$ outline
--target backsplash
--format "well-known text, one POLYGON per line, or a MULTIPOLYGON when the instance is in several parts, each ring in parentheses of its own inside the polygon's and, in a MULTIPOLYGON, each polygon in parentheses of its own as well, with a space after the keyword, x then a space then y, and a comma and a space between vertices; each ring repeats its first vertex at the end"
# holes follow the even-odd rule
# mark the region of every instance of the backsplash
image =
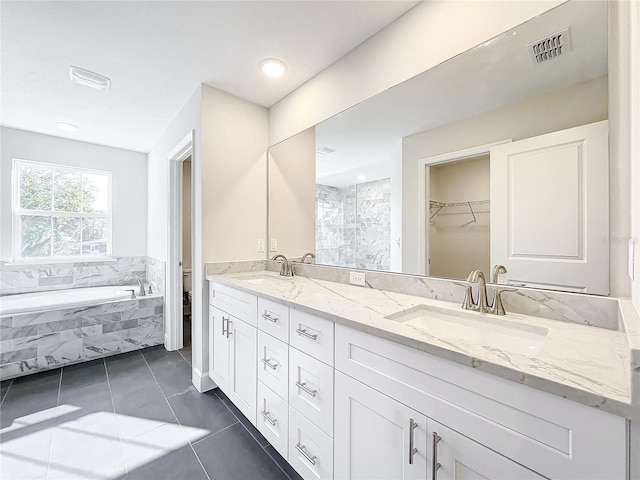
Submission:
POLYGON ((123 284, 126 275, 136 275, 147 283, 147 271, 151 272, 154 280, 157 284, 157 291, 161 288, 164 292, 164 262, 150 257, 140 256, 132 257, 119 257, 114 260, 99 262, 83 262, 65 263, 21 264, 0 263, 0 295, 54 290, 85 287, 117 285, 123 284))

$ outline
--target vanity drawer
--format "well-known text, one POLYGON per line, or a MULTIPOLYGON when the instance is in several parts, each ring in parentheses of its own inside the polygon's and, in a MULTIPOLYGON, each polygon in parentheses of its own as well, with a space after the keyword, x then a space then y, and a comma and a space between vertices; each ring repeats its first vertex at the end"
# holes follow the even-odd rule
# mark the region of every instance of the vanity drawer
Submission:
POLYGON ((262 298, 258 296, 258 328, 263 331, 268 333, 285 343, 289 343, 289 307, 285 305, 262 298))
POLYGON ((289 464, 306 480, 333 479, 333 440, 294 408, 289 406, 289 445, 288 458, 289 464))
POLYGON ((289 365, 288 361, 289 349, 288 345, 262 331, 258 331, 258 379, 261 381, 286 401, 288 397, 288 383, 289 365))
POLYGON ((257 296, 223 285, 210 281, 209 286, 209 304, 257 328, 257 296))
POLYGON ((287 459, 288 453, 288 404, 268 387, 259 381, 258 386, 257 417, 257 428, 263 435, 284 458, 287 459))
POLYGON ((334 366, 334 322, 307 313, 292 309, 290 313, 290 344, 300 350, 330 365, 334 366))
POLYGON ((308 355, 299 351, 293 347, 289 347, 289 404, 295 408, 329 435, 333 437, 334 372, 333 368, 308 355))

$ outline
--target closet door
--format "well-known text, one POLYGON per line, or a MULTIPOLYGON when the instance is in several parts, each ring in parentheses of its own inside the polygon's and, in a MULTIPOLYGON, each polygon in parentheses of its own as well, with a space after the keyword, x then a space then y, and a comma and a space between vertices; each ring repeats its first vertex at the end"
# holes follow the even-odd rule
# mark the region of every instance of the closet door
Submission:
POLYGON ((533 286, 600 294, 609 294, 608 121, 595 123, 493 147, 490 154, 491 212, 491 264, 502 264, 507 267, 509 281, 533 286))

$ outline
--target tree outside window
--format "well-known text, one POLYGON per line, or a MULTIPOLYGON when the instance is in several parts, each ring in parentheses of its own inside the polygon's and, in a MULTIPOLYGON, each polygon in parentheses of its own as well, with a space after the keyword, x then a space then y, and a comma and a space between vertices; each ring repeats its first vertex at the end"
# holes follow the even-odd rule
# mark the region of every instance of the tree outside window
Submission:
POLYGON ((111 252, 111 173, 14 159, 14 259, 90 257, 110 256, 111 252))

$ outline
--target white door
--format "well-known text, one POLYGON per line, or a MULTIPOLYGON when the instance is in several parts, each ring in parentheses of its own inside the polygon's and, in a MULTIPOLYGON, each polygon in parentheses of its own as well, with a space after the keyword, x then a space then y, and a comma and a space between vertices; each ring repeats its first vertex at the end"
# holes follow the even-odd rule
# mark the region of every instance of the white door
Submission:
POLYGON ((227 334, 228 323, 231 316, 212 306, 209 306, 209 343, 212 347, 212 351, 209 356, 209 376, 216 384, 220 389, 227 393, 228 389, 229 356, 229 341, 227 334))
POLYGON ((491 264, 502 264, 507 267, 509 281, 542 288, 553 288, 581 292, 603 294, 609 294, 608 121, 603 121, 490 148, 491 199, 491 264))
POLYGON ((230 333, 230 357, 229 380, 229 390, 228 395, 231 400, 238 408, 255 426, 256 424, 257 352, 257 329, 250 325, 231 316, 230 333))
POLYGON ((428 447, 430 452, 428 459, 429 479, 436 480, 541 480, 545 478, 513 461, 462 435, 430 419, 428 419, 428 447), (434 470, 434 460, 437 466, 434 470))
POLYGON ((427 421, 425 416, 365 385, 337 371, 335 371, 335 411, 334 466, 336 479, 361 479, 365 480, 382 479, 425 479, 427 475, 427 421), (410 456, 410 446, 415 450, 410 456))

